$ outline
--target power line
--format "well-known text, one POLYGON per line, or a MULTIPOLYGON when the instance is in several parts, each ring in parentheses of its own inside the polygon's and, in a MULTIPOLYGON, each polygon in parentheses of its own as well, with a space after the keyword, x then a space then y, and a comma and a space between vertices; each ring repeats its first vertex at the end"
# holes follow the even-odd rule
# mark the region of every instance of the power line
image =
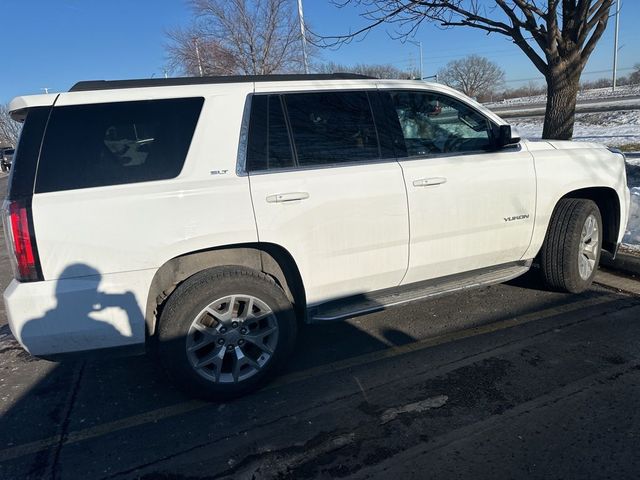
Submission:
MULTIPOLYGON (((530 81, 543 80, 545 77, 541 75, 536 77, 525 78, 506 80, 505 83, 510 83, 530 81)), ((611 72, 611 69, 606 69, 604 70, 598 70, 588 71, 582 72, 582 76, 598 74, 609 73, 611 72)), ((633 67, 628 67, 624 68, 619 68, 616 70, 620 72, 623 71, 631 71, 636 69, 633 67)))
MULTIPOLYGON (((521 55, 521 52, 510 49, 505 49, 499 50, 494 49, 486 50, 476 50, 472 52, 460 50, 457 50, 460 54, 428 56, 429 60, 424 63, 433 64, 442 63, 434 60, 446 60, 460 57, 464 57, 473 54, 487 53, 487 57, 495 56, 504 53, 510 54, 508 56, 517 55, 521 55)), ((397 57, 381 57, 376 59, 377 62, 388 63, 393 64, 398 63, 401 61, 406 61, 413 57, 403 57, 404 60, 397 60, 397 57)), ((499 55, 503 57, 508 55, 499 55)))

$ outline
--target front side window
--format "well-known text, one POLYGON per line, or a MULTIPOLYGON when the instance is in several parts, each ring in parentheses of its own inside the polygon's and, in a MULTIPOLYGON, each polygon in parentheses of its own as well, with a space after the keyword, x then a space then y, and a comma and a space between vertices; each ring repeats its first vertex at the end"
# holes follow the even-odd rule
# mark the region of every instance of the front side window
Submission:
POLYGON ((396 91, 390 92, 404 139, 407 156, 424 156, 486 150, 492 146, 491 126, 486 118, 470 107, 452 98, 437 93, 409 91, 396 91))
POLYGON ((46 131, 38 164, 36 184, 36 193, 132 183, 173 178, 179 174, 184 163, 204 100, 200 98, 186 98, 53 107, 46 131))

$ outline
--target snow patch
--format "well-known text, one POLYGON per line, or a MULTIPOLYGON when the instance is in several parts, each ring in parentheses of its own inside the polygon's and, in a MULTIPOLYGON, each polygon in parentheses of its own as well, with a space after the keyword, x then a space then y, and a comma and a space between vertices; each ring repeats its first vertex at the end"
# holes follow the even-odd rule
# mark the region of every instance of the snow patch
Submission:
POLYGON ((627 226, 625 235, 623 239, 623 244, 635 250, 639 250, 640 254, 640 186, 630 187, 631 195, 631 200, 629 216, 629 220, 627 226))
MULTIPOLYGON (((640 110, 632 110, 628 111, 620 111, 589 113, 580 113, 576 114, 573 140, 603 143, 610 146, 619 146, 631 143, 640 143, 640 110)), ((513 118, 511 125, 516 128, 522 138, 535 139, 541 139, 544 117, 513 118)))

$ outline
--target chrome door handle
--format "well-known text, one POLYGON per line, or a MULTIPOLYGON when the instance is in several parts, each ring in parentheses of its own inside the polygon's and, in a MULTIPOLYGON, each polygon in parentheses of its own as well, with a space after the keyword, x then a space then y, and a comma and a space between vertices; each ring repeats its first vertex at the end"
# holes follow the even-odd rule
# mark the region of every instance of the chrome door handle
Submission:
POLYGON ((413 181, 413 185, 417 187, 433 186, 442 184, 447 182, 447 179, 444 177, 430 177, 432 178, 427 178, 415 180, 413 181))
POLYGON ((268 195, 265 200, 269 203, 282 203, 300 200, 308 199, 310 195, 306 192, 291 192, 287 193, 283 193, 268 195))

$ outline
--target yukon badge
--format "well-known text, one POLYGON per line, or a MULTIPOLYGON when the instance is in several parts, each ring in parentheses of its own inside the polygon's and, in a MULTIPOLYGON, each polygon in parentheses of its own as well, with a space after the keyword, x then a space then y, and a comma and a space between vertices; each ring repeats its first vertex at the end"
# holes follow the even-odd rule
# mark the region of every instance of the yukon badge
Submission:
POLYGON ((529 218, 529 214, 524 214, 520 215, 507 217, 504 217, 504 221, 507 222, 509 222, 519 220, 527 219, 529 218))

